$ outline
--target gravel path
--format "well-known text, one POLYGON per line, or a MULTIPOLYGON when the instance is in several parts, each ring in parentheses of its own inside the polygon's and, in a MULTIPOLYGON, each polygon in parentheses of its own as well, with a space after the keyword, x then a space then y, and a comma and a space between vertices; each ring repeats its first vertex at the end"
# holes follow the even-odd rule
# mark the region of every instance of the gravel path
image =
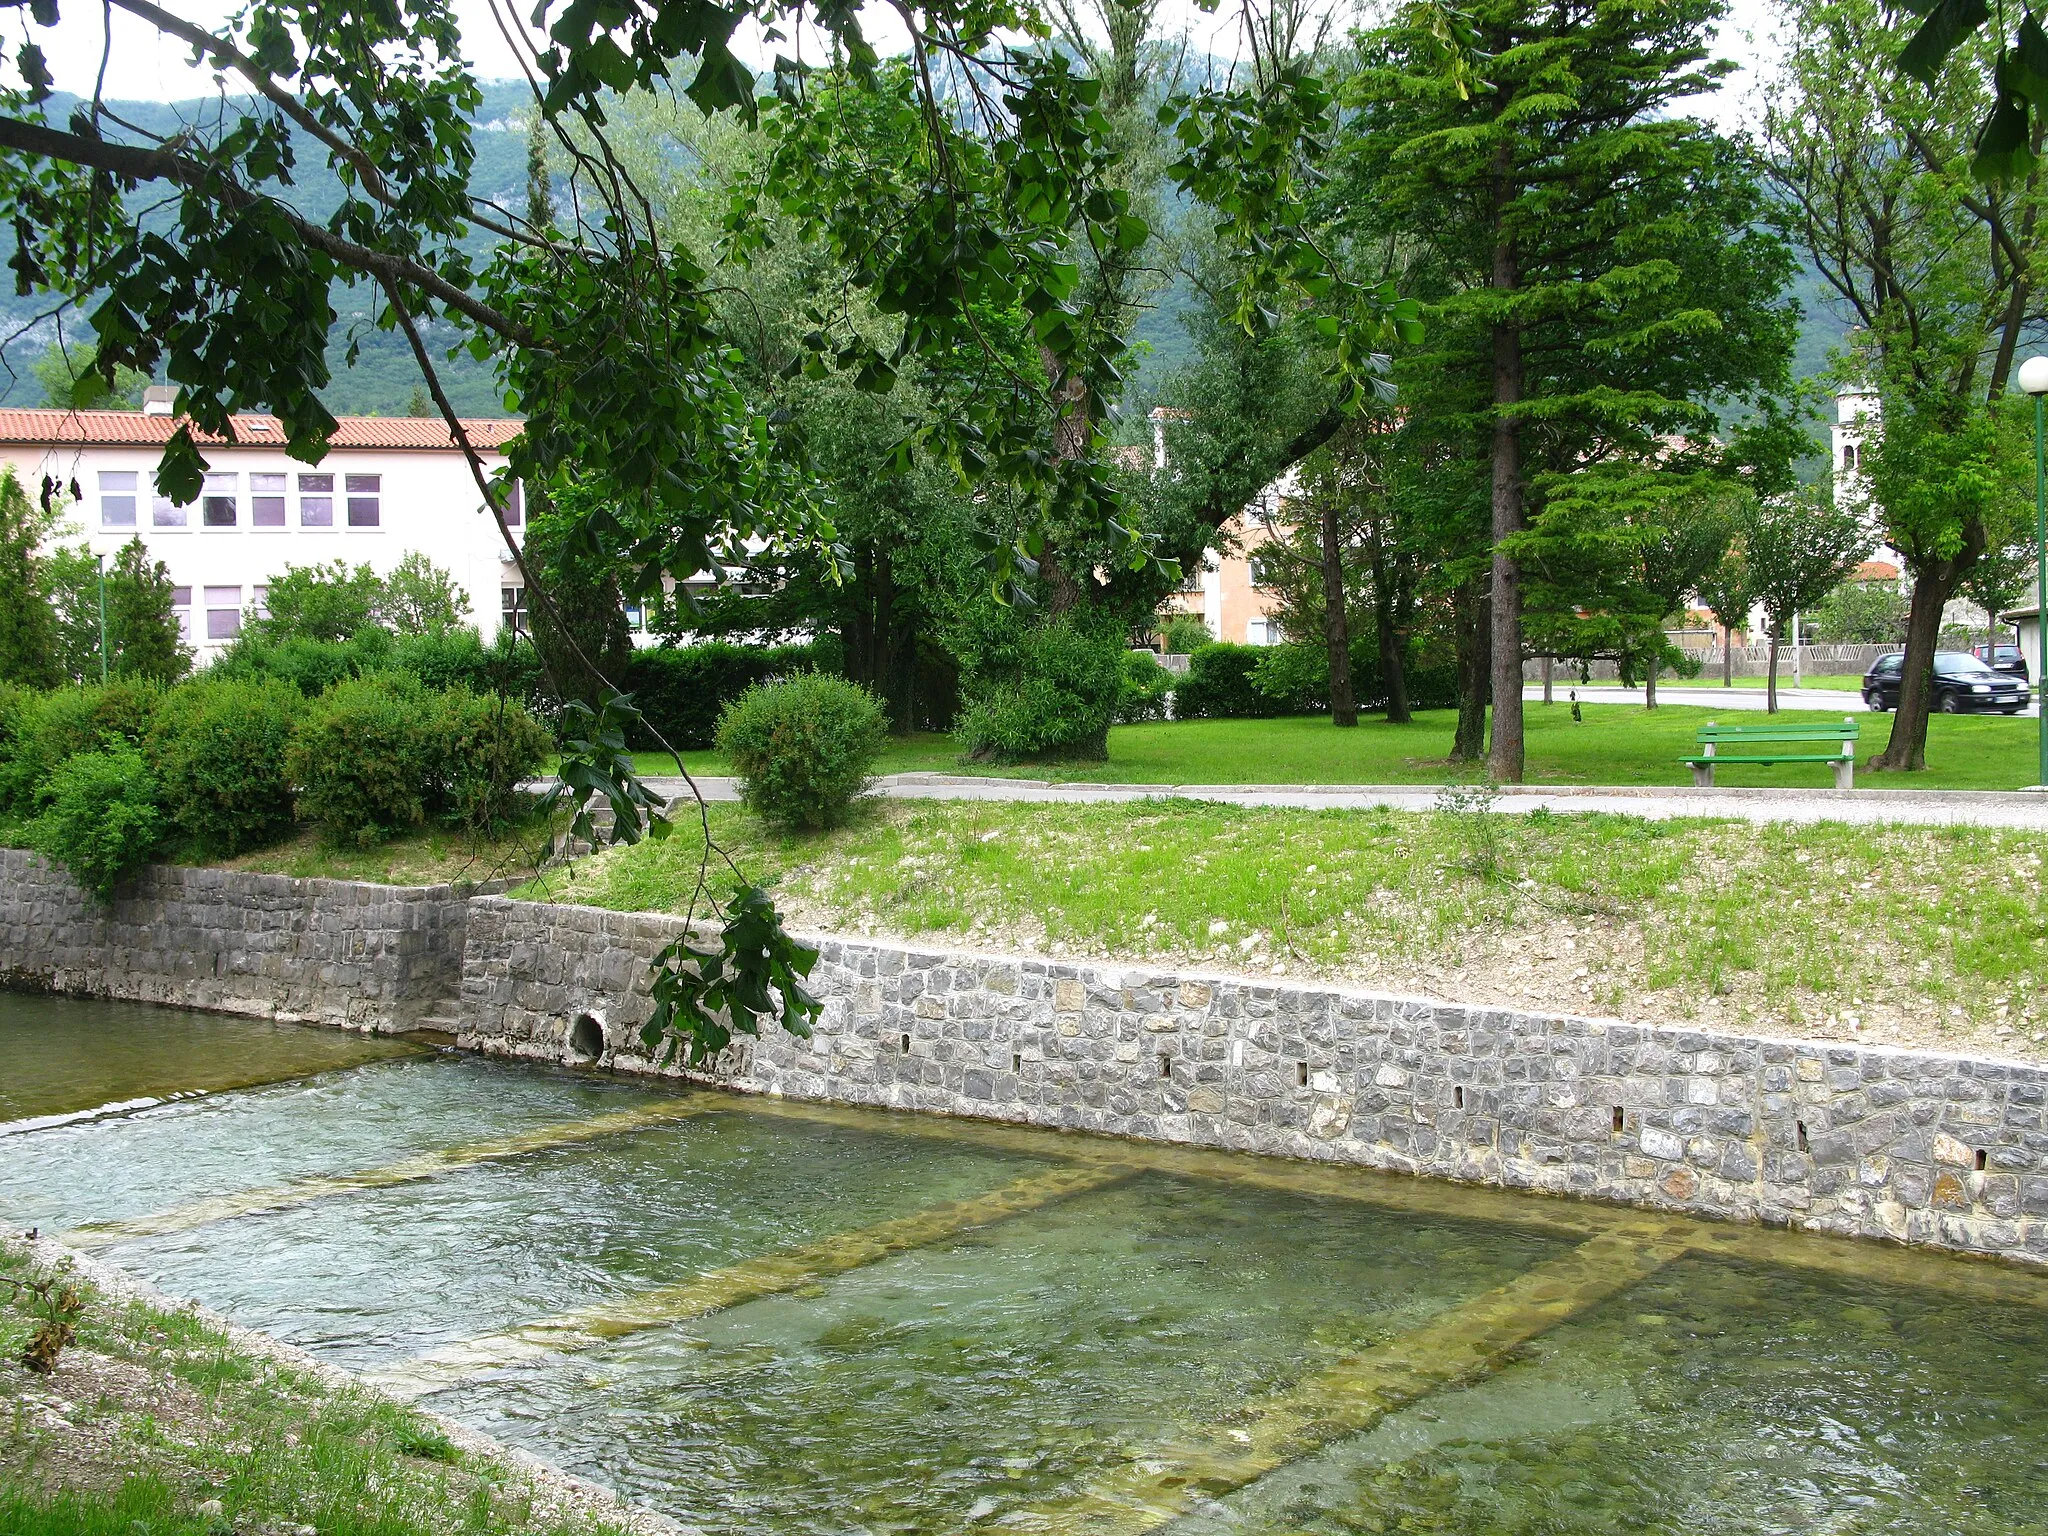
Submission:
MULTIPOLYGON (((1655 819, 1713 817, 1762 822, 1844 822, 1860 824, 1967 825, 2048 829, 2048 794, 2036 792, 1731 788, 1514 786, 1500 790, 1492 806, 1500 812, 1523 813, 1541 808, 1561 813, 1604 811, 1655 819)), ((1403 810, 1431 810, 1439 805, 1439 788, 1427 785, 1144 785, 1071 783, 927 773, 890 775, 879 780, 874 791, 885 798, 1070 803, 1097 803, 1158 798, 1185 798, 1225 804, 1319 809, 1388 807, 1403 810)), ((696 781, 711 801, 737 800, 736 780, 704 776, 696 781)), ((672 797, 687 793, 681 778, 649 777, 649 786, 672 797)))

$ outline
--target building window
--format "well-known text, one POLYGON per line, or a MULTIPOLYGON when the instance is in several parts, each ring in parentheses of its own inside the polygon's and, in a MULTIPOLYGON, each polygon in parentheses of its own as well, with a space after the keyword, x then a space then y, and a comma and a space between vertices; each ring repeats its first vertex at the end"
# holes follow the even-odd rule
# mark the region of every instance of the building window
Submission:
POLYGON ((192 588, 188 586, 173 587, 173 611, 179 626, 181 638, 189 644, 193 638, 192 599, 192 588))
POLYGON ((203 589, 206 618, 206 638, 210 641, 232 640, 240 633, 242 619, 240 586, 208 586, 203 589))
POLYGON ((381 475, 351 475, 344 476, 347 494, 347 520, 350 527, 380 527, 381 475))
POLYGON ((501 623, 516 634, 527 634, 527 595, 524 586, 506 585, 501 588, 501 623))
POLYGON ((269 616, 267 608, 267 583, 253 586, 250 607, 250 611, 257 619, 267 619, 269 616))
POLYGON ((202 524, 206 527, 236 527, 238 520, 238 475, 233 473, 207 473, 204 478, 202 501, 202 524))
POLYGON ((310 474, 304 473, 298 475, 300 527, 333 527, 333 505, 334 477, 331 473, 310 474))
POLYGON ((152 524, 158 528, 186 528, 188 519, 188 507, 176 505, 168 496, 158 493, 152 496, 152 524))
POLYGON ((508 526, 519 526, 523 520, 523 491, 521 483, 515 480, 510 483, 506 497, 505 522, 508 526))
POLYGON ((134 528, 137 520, 137 471, 108 472, 103 470, 98 476, 101 506, 101 527, 106 528, 134 528))
POLYGON ((1266 561, 1257 557, 1253 557, 1248 560, 1248 579, 1253 588, 1264 588, 1270 585, 1271 572, 1266 561))
POLYGON ((1843 461, 1842 466, 1845 471, 1854 471, 1857 467, 1858 456, 1856 444, 1852 443, 1846 443, 1843 449, 1843 461))
POLYGON ((286 476, 282 474, 252 474, 250 478, 251 527, 286 527, 286 476))
POLYGON ((643 605, 637 602, 627 602, 624 607, 624 618, 628 630, 634 633, 641 633, 645 631, 645 618, 643 605))

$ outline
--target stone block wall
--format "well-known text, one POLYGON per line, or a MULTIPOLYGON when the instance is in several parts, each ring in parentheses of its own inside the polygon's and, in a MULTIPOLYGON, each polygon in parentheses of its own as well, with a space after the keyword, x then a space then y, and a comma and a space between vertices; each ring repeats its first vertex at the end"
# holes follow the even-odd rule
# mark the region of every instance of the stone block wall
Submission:
MULTIPOLYGON (((997 1119, 1339 1162, 2048 1263, 2048 1071, 2031 1066, 1871 1046, 1832 1045, 1508 1011, 1323 987, 956 953, 886 942, 824 939, 812 986, 828 1003, 812 1040, 772 1033, 737 1045, 713 1074, 739 1088, 796 1097, 997 1119)), ((460 1014, 460 1042, 490 1053, 557 1060, 598 1055, 622 1070, 644 1070, 634 1033, 647 1016, 646 962, 680 930, 676 918, 483 899, 472 903, 460 1014)))
POLYGON ((437 1014, 451 1015, 461 975, 468 902, 451 887, 403 888, 216 869, 151 866, 107 906, 95 902, 59 867, 25 851, 0 849, 0 979, 11 985, 387 1032, 411 1030, 437 1014))

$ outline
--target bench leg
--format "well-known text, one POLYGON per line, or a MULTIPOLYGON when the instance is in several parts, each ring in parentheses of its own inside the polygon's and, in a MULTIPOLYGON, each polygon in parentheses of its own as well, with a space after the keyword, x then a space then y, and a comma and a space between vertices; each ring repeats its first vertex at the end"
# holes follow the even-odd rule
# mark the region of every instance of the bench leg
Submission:
POLYGON ((1692 768, 1694 788, 1712 788, 1714 783, 1714 769, 1712 764, 1693 764, 1692 768))
POLYGON ((1838 790, 1848 790, 1853 788, 1854 760, 1846 758, 1834 764, 1835 786, 1838 790))

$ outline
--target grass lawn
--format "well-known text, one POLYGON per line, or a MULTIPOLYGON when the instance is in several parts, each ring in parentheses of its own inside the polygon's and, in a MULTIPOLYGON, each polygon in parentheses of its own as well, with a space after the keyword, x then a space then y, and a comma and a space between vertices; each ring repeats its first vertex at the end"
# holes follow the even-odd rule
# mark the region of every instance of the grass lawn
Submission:
MULTIPOLYGON (((982 948, 1129 959, 1166 966, 1333 978, 1365 986, 1663 1022, 1696 1020, 1734 1028, 2048 1055, 2048 902, 2042 894, 2042 839, 2030 833, 1987 829, 1661 822, 1607 815, 1511 815, 1470 807, 1426 813, 1255 809, 1182 801, 1093 806, 920 801, 869 803, 850 827, 817 837, 774 834, 737 806, 712 806, 714 832, 750 878, 771 882, 793 923, 813 929, 886 934, 982 948)), ((666 842, 609 850, 525 893, 630 910, 683 910, 702 844, 682 828, 666 842)))
POLYGON ((489 837, 438 826, 422 828, 367 847, 336 847, 324 843, 312 828, 304 828, 291 840, 229 859, 203 861, 214 865, 289 875, 406 885, 470 882, 529 876, 541 866, 551 844, 554 830, 567 825, 567 814, 560 814, 551 826, 538 818, 489 837))
MULTIPOLYGON (((19 1296, 0 1305, 0 1405, 9 1432, 0 1436, 0 1528, 14 1536, 226 1536, 311 1530, 323 1536, 590 1536, 620 1528, 564 1509, 540 1510, 522 1476, 461 1450, 422 1415, 355 1389, 336 1389, 301 1371, 242 1352, 223 1334, 190 1314, 121 1301, 76 1281, 85 1303, 77 1338, 45 1376, 18 1363, 36 1323, 19 1296)), ((0 1282, 29 1278, 32 1266, 22 1245, 0 1245, 0 1282)))
MULTIPOLYGON (((1863 679, 1861 674, 1851 675, 1809 675, 1798 685, 1803 688, 1834 690, 1860 694, 1863 679)), ((1719 688, 1723 686, 1718 671, 1710 669, 1691 679, 1666 678, 1659 681, 1659 693, 1668 688, 1708 687, 1719 688)), ((1733 679, 1733 687, 1764 689, 1768 680, 1763 676, 1739 677, 1733 679)), ((1779 686, 1782 691, 1793 686, 1789 669, 1780 672, 1779 686)))
MULTIPOLYGON (((1338 731, 1323 717, 1153 723, 1113 728, 1107 764, 1030 764, 999 768, 962 763, 950 736, 922 735, 891 740, 877 772, 979 773, 1055 780, 1178 784, 1439 783, 1476 775, 1445 763, 1456 725, 1452 711, 1429 711, 1402 727, 1369 716, 1356 730, 1338 731)), ((1546 707, 1532 702, 1526 710, 1528 783, 1686 786, 1691 775, 1677 759, 1692 749, 1697 728, 1704 720, 1727 717, 1727 710, 1667 704, 1654 711, 1624 704, 1585 704, 1578 722, 1563 702, 1546 707)), ((1858 773, 1863 787, 2009 789, 2037 782, 2037 721, 2017 718, 1935 716, 1929 725, 1928 772, 1896 776, 1858 773)), ((1817 764, 1720 770, 1716 783, 1784 787, 1831 787, 1832 771, 1817 764)), ((1859 760, 1867 760, 1888 742, 1893 716, 1860 716, 1859 760)), ((714 752, 685 754, 692 772, 718 774, 730 771, 714 752)), ((1778 722, 1836 723, 1843 717, 1825 712, 1780 711, 1778 722)), ((673 774, 673 760, 659 754, 640 754, 642 773, 673 774)))

